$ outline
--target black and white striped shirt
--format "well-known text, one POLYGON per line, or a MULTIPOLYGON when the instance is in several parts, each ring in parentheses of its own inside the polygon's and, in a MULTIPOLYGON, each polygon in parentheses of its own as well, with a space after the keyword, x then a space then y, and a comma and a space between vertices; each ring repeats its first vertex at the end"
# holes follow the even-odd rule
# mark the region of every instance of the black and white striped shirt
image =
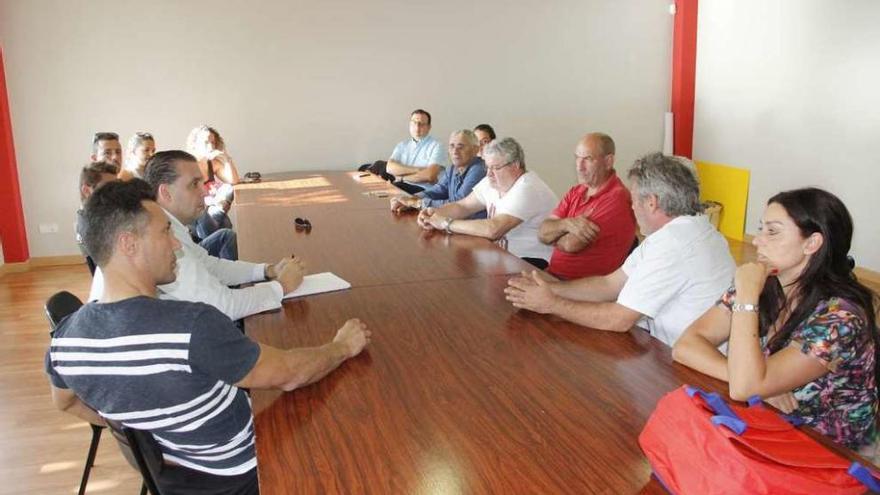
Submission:
POLYGON ((166 460, 197 471, 222 476, 240 475, 256 468, 251 404, 245 392, 235 386, 254 366, 259 356, 259 346, 241 333, 227 317, 213 307, 204 304, 137 297, 109 304, 89 303, 63 321, 54 334, 46 360, 46 368, 54 387, 71 389, 78 397, 104 417, 118 421, 131 428, 150 431, 159 443, 166 460))

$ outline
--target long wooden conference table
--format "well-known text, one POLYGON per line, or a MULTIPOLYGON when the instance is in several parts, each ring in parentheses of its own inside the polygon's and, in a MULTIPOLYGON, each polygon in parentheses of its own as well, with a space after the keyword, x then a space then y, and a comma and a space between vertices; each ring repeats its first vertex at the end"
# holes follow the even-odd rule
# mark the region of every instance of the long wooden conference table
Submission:
POLYGON ((233 215, 242 260, 272 262, 295 253, 306 261, 309 273, 332 272, 353 284, 351 289, 286 301, 281 309, 247 318, 246 332, 257 341, 282 348, 321 345, 350 317, 362 318, 374 334, 371 346, 318 383, 290 393, 253 391, 259 479, 263 494, 363 493, 450 494, 505 493, 662 493, 636 440, 659 397, 685 383, 724 392, 722 383, 672 362, 670 349, 638 328, 622 334, 591 330, 554 318, 512 308, 502 293, 510 275, 532 267, 485 239, 420 230, 413 214, 391 214, 387 195, 399 192, 378 178, 353 172, 303 172, 264 177, 261 183, 239 185, 233 215), (309 219, 313 229, 299 232, 294 227, 295 218, 309 219))

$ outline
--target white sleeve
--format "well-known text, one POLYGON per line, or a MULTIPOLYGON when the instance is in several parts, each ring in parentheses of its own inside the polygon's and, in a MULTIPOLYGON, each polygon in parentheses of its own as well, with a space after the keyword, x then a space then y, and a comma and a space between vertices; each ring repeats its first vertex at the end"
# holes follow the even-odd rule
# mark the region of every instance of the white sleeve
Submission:
POLYGON ((159 287, 162 298, 205 303, 215 307, 231 319, 236 320, 261 312, 279 308, 283 295, 283 290, 280 283, 276 281, 270 281, 244 288, 232 289, 217 283, 183 283, 177 282, 159 287))
POLYGON ((209 255, 205 249, 195 244, 192 248, 187 250, 187 254, 194 254, 199 262, 225 285, 237 285, 264 280, 263 273, 264 264, 258 264, 242 261, 232 261, 219 258, 209 255))
POLYGON ((681 291, 685 284, 685 276, 681 268, 681 262, 675 252, 660 249, 644 250, 637 249, 627 259, 622 268, 628 278, 618 296, 617 303, 652 318, 681 291))

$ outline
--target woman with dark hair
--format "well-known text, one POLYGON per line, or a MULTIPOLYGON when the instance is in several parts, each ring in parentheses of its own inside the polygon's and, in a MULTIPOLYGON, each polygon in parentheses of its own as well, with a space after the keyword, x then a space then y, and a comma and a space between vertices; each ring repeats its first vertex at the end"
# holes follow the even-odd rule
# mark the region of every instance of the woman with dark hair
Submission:
POLYGON ((484 147, 490 142, 496 139, 496 134, 493 128, 488 124, 479 124, 473 130, 478 140, 479 148, 477 156, 482 157, 484 147))
POLYGON ((737 269, 733 285, 712 308, 690 326, 673 347, 673 358, 683 364, 729 383, 729 394, 735 400, 745 400, 754 395, 760 396, 784 412, 793 414, 837 442, 873 457, 877 435, 876 420, 878 408, 876 354, 878 349, 875 310, 876 295, 858 281, 852 272, 848 256, 853 230, 852 218, 844 205, 836 196, 820 189, 806 188, 779 193, 770 199, 763 215, 760 229, 753 242, 757 249, 757 261, 744 264, 737 269), (717 347, 727 341, 727 357, 717 347))

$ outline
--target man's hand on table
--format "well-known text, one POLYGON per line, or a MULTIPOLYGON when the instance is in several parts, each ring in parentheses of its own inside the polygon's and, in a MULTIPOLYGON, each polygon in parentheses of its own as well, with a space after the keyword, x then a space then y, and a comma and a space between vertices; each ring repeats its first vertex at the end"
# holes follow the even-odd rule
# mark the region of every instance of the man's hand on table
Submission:
POLYGON ((420 198, 409 196, 396 196, 390 199, 390 203, 391 211, 395 213, 399 213, 408 209, 420 209, 421 205, 421 201, 420 198))
POLYGON ((429 207, 421 210, 417 218, 417 222, 419 226, 426 230, 441 230, 440 226, 446 217, 435 214, 435 210, 429 207))
POLYGON ((506 298, 514 307, 525 309, 544 314, 553 312, 554 307, 560 298, 554 294, 549 285, 551 283, 536 271, 532 271, 529 275, 523 275, 513 278, 508 281, 508 286, 505 290, 506 298))
POLYGON ((365 346, 369 344, 371 339, 371 332, 367 329, 367 325, 356 318, 348 320, 338 331, 332 342, 342 344, 346 351, 347 358, 351 358, 359 354, 365 346))
POLYGON ((301 259, 294 256, 290 258, 284 258, 274 265, 267 265, 266 270, 266 278, 278 281, 282 286, 284 294, 288 294, 301 285, 305 272, 305 264, 301 259))

